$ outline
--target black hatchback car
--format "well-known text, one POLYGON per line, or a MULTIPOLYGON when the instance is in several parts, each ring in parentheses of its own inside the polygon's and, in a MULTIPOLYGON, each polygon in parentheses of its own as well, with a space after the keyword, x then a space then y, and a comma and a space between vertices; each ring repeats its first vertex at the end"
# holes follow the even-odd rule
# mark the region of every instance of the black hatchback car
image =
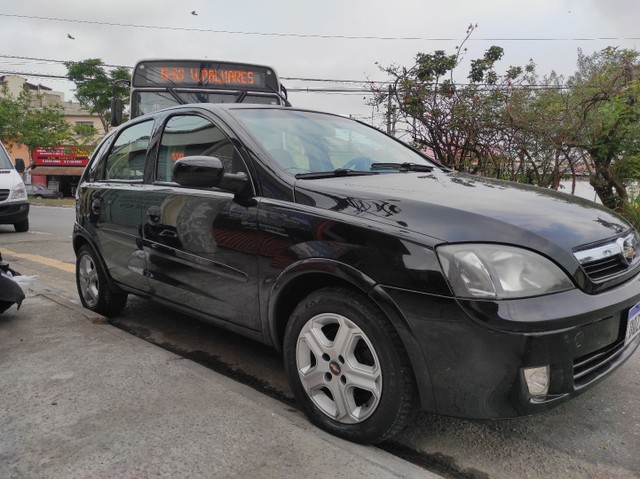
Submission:
POLYGON ((400 431, 419 408, 443 414, 473 418, 505 418, 543 411, 562 403, 602 379, 630 357, 640 342, 640 257, 636 232, 620 217, 596 204, 544 189, 459 174, 445 168, 377 129, 339 116, 285 107, 199 104, 176 107, 132 120, 110 133, 97 148, 79 184, 73 244, 77 257, 77 284, 83 306, 110 317, 121 312, 129 294, 143 296, 282 350, 287 373, 297 401, 313 423, 335 434, 359 442, 378 442, 400 431))

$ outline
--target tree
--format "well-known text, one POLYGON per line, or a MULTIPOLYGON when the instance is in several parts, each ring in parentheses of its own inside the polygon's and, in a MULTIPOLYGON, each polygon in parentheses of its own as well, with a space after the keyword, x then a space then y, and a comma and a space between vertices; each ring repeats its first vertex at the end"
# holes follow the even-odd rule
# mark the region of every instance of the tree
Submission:
POLYGON ((125 68, 119 67, 109 70, 107 68, 101 59, 88 59, 80 62, 65 62, 68 78, 76 84, 75 96, 82 106, 91 113, 99 115, 105 131, 108 131, 110 124, 110 110, 111 100, 114 95, 128 105, 128 95, 129 89, 127 85, 131 78, 129 71, 125 68))
POLYGON ((49 148, 68 143, 72 138, 72 133, 70 125, 66 120, 62 108, 54 106, 33 107, 33 96, 25 89, 17 99, 6 93, 0 99, 0 133, 2 140, 8 143, 24 144, 28 148, 30 156, 37 147, 49 148))
POLYGON ((5 142, 11 142, 19 136, 19 127, 21 115, 21 107, 18 101, 11 97, 5 85, 0 96, 0 138, 5 142))
POLYGON ((471 61, 467 84, 460 84, 454 81, 454 72, 459 67, 466 52, 464 45, 476 27, 470 24, 465 39, 452 55, 440 50, 430 53, 417 53, 414 66, 409 68, 393 65, 380 68, 391 77, 392 87, 389 94, 385 89, 374 90, 373 106, 386 107, 397 120, 397 134, 408 133, 416 146, 427 150, 440 162, 457 170, 500 177, 505 174, 504 164, 505 156, 503 135, 506 129, 504 112, 508 89, 523 76, 524 68, 511 68, 504 76, 498 76, 494 70, 494 64, 503 56, 503 48, 493 45, 481 57, 471 61), (393 102, 388 101, 391 93, 393 102))
POLYGON ((574 190, 578 171, 585 171, 602 204, 621 213, 628 209, 629 199, 627 188, 631 182, 640 178, 640 53, 611 47, 588 56, 579 51, 577 72, 566 81, 553 72, 539 80, 532 61, 524 67, 510 67, 500 76, 493 68, 503 55, 502 47, 492 46, 479 58, 471 60, 467 84, 454 82, 454 73, 466 51, 464 44, 477 26, 471 25, 463 42, 452 55, 439 50, 429 54, 418 53, 411 68, 394 65, 380 68, 391 78, 391 91, 374 89, 373 106, 387 108, 389 117, 397 118, 399 136, 407 132, 416 146, 429 151, 438 161, 456 170, 524 182, 558 190, 562 179, 572 178, 574 190))
POLYGON ((588 56, 579 51, 578 58, 578 71, 568 81, 572 94, 572 107, 574 116, 575 136, 568 144, 572 147, 582 149, 588 153, 593 166, 589 181, 605 206, 623 212, 628 201, 627 184, 630 180, 640 178, 640 154, 638 148, 640 144, 640 52, 610 47, 588 56))
POLYGON ((72 144, 79 146, 92 147, 96 145, 99 135, 98 130, 92 125, 76 125, 72 127, 73 135, 72 144))

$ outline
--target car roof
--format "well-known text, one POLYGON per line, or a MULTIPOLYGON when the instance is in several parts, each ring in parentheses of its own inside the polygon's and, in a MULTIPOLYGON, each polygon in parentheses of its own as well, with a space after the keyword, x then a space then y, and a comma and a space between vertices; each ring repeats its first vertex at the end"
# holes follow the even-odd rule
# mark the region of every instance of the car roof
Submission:
MULTIPOLYGON (((190 103, 192 104, 177 105, 144 115, 146 117, 152 117, 162 113, 174 110, 193 109, 204 109, 213 112, 226 112, 229 114, 233 115, 232 110, 274 110, 295 111, 316 113, 342 117, 342 116, 327 112, 305 108, 289 107, 282 105, 272 105, 245 103, 190 103)), ((139 117, 135 119, 142 118, 143 117, 139 117)))

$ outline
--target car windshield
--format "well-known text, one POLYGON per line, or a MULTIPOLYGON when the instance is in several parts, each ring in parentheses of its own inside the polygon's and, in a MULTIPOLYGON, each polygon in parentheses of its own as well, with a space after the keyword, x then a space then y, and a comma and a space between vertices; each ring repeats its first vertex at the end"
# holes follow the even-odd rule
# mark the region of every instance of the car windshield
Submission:
POLYGON ((4 149, 0 145, 0 169, 11 169, 14 167, 13 166, 9 158, 4 149))
POLYGON ((379 131, 349 119, 332 115, 288 109, 236 109, 233 114, 247 130, 282 168, 294 174, 330 172, 349 170, 357 172, 370 172, 383 170, 400 171, 395 167, 410 165, 423 168, 435 166, 424 157, 415 151, 379 131))

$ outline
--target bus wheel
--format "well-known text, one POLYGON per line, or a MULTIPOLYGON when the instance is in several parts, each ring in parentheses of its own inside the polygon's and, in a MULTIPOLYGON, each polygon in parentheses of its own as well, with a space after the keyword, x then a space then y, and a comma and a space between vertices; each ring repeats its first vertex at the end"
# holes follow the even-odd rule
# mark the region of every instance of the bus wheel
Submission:
POLYGON ((23 221, 18 223, 14 223, 14 228, 16 232, 27 232, 29 229, 29 220, 27 219, 23 221))

